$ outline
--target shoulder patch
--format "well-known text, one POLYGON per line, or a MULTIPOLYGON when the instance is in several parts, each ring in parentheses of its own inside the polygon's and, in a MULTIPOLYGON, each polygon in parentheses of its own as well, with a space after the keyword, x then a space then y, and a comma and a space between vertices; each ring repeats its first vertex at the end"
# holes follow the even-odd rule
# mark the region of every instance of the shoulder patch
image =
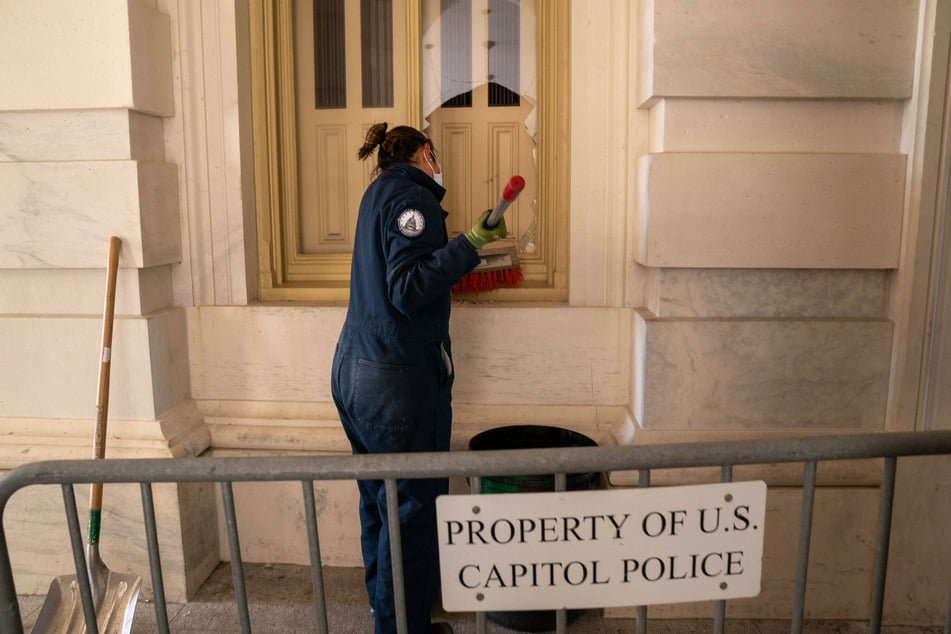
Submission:
POLYGON ((422 233, 425 228, 425 219, 423 215, 419 210, 413 209, 405 209, 398 217, 397 221, 400 232, 405 236, 413 238, 417 237, 422 233))

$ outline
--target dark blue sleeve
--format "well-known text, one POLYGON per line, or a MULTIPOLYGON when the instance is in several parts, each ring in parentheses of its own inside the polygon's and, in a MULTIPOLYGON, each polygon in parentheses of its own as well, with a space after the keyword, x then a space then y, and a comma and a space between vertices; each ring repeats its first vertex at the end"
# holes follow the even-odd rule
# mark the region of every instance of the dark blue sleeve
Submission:
POLYGON ((434 300, 441 298, 456 283, 479 263, 480 259, 475 249, 462 234, 447 243, 444 213, 435 198, 422 191, 419 197, 394 202, 386 212, 382 227, 382 240, 386 263, 386 276, 388 297, 393 306, 403 314, 409 315, 434 300))

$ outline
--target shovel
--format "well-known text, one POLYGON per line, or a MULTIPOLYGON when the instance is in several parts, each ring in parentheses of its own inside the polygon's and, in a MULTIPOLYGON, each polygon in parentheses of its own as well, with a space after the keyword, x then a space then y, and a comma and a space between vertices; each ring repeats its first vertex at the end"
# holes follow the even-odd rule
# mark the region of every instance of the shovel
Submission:
MULTIPOLYGON (((108 569, 100 557, 99 542, 103 483, 93 483, 91 487, 86 552, 87 572, 96 619, 95 626, 101 634, 130 632, 142 578, 132 574, 119 574, 108 569)), ((81 597, 79 580, 75 574, 57 577, 52 582, 45 601, 32 630, 32 634, 77 634, 91 632, 93 623, 87 621, 81 597)), ((97 411, 93 459, 103 459, 105 451, 112 336, 118 261, 121 239, 112 236, 109 243, 107 277, 98 386, 97 411)))

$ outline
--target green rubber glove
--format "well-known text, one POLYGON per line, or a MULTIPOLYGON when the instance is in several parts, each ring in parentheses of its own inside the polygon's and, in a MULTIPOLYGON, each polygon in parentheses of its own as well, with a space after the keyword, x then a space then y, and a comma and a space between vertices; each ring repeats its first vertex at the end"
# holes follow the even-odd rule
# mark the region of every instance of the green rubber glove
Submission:
POLYGON ((506 237, 507 233, 504 217, 500 218, 499 223, 494 227, 489 229, 484 226, 485 222, 492 210, 485 210, 481 215, 475 224, 465 236, 475 249, 480 249, 487 243, 506 237))

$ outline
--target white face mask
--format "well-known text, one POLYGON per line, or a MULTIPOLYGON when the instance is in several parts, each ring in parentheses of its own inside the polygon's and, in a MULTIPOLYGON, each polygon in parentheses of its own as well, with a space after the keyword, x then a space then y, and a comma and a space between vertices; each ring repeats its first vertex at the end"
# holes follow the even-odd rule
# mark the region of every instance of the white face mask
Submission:
POLYGON ((438 185, 443 186, 443 174, 441 168, 436 161, 435 167, 430 162, 428 157, 424 153, 424 158, 427 164, 430 168, 433 173, 432 178, 438 185), (440 167, 440 172, 436 172, 436 166, 437 167, 440 167))

